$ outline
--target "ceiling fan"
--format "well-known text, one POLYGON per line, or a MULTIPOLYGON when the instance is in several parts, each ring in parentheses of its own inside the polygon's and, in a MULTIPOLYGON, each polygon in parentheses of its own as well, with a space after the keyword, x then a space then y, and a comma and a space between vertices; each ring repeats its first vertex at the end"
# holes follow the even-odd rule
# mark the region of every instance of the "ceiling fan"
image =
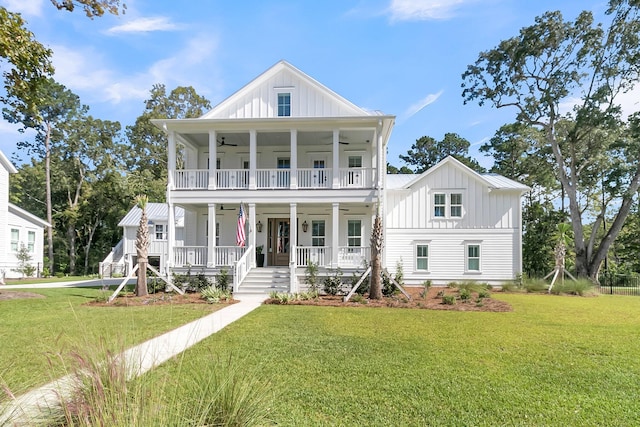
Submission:
POLYGON ((235 208, 225 208, 224 205, 220 205, 220 211, 231 211, 231 210, 235 211, 237 209, 235 208))
POLYGON ((225 141, 225 137, 221 137, 219 141, 216 142, 218 142, 218 146, 237 146, 237 144, 230 143, 226 143, 225 141))

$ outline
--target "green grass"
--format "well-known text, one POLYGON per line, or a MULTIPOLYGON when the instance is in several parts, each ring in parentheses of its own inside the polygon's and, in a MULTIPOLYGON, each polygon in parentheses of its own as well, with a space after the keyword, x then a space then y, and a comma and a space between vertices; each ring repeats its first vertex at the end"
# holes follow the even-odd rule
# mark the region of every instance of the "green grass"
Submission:
POLYGON ((103 307, 82 305, 102 294, 100 290, 89 288, 58 288, 50 289, 27 290, 47 297, 0 301, 0 378, 15 392, 21 392, 28 388, 46 383, 64 373, 64 367, 57 360, 56 354, 66 354, 71 349, 103 340, 112 351, 120 350, 170 330, 222 307, 218 305, 179 305, 128 307, 103 307), (49 367, 49 360, 54 360, 54 364, 49 367))
POLYGON ((5 285, 22 285, 27 284, 50 283, 66 282, 73 281, 90 280, 94 280, 99 279, 95 276, 65 276, 61 277, 56 277, 36 278, 14 279, 5 279, 5 285))
POLYGON ((640 353, 640 298, 608 296, 586 298, 523 294, 493 295, 512 304, 514 312, 495 313, 267 305, 262 307, 187 351, 183 359, 163 366, 151 374, 160 384, 178 376, 181 370, 206 371, 213 358, 232 357, 249 372, 257 372, 268 381, 275 398, 269 416, 279 425, 392 425, 561 426, 638 425, 640 421, 640 365, 637 360, 640 353))

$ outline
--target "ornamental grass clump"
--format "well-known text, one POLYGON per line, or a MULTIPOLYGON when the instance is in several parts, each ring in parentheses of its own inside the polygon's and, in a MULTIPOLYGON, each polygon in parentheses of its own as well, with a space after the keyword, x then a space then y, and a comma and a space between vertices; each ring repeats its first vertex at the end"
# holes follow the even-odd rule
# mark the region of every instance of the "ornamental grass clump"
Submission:
POLYGON ((557 282, 552 289, 551 293, 558 295, 559 294, 566 294, 582 296, 592 291, 594 287, 592 282, 587 279, 579 279, 577 280, 565 280, 562 284, 561 282, 557 282))

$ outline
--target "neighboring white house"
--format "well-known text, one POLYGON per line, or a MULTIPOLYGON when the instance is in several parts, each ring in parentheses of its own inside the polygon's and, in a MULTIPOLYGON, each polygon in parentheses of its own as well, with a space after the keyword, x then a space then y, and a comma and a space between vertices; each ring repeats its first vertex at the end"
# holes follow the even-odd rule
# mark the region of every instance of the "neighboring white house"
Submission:
POLYGON ((298 291, 303 284, 305 267, 310 260, 318 264, 322 276, 341 269, 347 278, 354 271, 363 271, 369 260, 371 228, 377 209, 381 208, 386 240, 383 261, 392 273, 399 261, 403 264, 405 283, 417 285, 430 278, 435 284, 464 279, 498 282, 513 279, 521 270, 521 235, 520 196, 528 188, 502 177, 477 174, 451 157, 421 175, 386 175, 386 148, 396 117, 359 108, 283 60, 279 62, 198 119, 153 120, 168 136, 168 161, 166 270, 183 273, 188 268, 213 275, 222 268, 230 268, 236 292, 283 277, 289 291, 298 291), (237 246, 238 224, 244 223, 245 247, 237 246), (265 259, 257 261, 256 248, 262 248, 265 259))
POLYGON ((4 278, 19 278, 23 275, 15 270, 19 267, 19 262, 16 256, 22 245, 26 247, 32 259, 27 263, 35 268, 36 274, 42 271, 43 265, 43 244, 44 228, 50 224, 15 205, 9 203, 9 175, 18 171, 0 150, 0 282, 4 278))

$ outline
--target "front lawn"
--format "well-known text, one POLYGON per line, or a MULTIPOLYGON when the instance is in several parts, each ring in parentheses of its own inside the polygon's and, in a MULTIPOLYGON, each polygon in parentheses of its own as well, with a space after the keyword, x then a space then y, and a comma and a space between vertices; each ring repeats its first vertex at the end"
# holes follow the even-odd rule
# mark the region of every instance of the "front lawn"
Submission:
MULTIPOLYGON (((222 307, 221 305, 198 304, 184 305, 154 305, 134 307, 99 307, 82 305, 101 295, 101 290, 89 288, 57 288, 53 289, 28 289, 29 292, 46 296, 42 298, 15 299, 0 301, 0 377, 16 394, 30 387, 44 384, 64 374, 65 370, 55 355, 60 353, 66 356, 73 350, 103 340, 112 351, 119 351, 182 325, 222 307), (53 361, 53 365, 49 366, 49 360, 53 361)), ((3 291, 10 292, 6 287, 3 291)))
POLYGON ((257 372, 260 378, 269 382, 274 397, 269 416, 279 425, 472 425, 561 426, 640 425, 640 365, 637 358, 640 353, 640 298, 611 296, 589 297, 563 297, 547 295, 500 294, 493 296, 512 304, 513 312, 501 313, 459 312, 358 307, 264 306, 187 351, 184 358, 161 367, 151 375, 161 384, 168 384, 191 372, 206 372, 212 365, 212 360, 232 358, 245 372, 257 372))

